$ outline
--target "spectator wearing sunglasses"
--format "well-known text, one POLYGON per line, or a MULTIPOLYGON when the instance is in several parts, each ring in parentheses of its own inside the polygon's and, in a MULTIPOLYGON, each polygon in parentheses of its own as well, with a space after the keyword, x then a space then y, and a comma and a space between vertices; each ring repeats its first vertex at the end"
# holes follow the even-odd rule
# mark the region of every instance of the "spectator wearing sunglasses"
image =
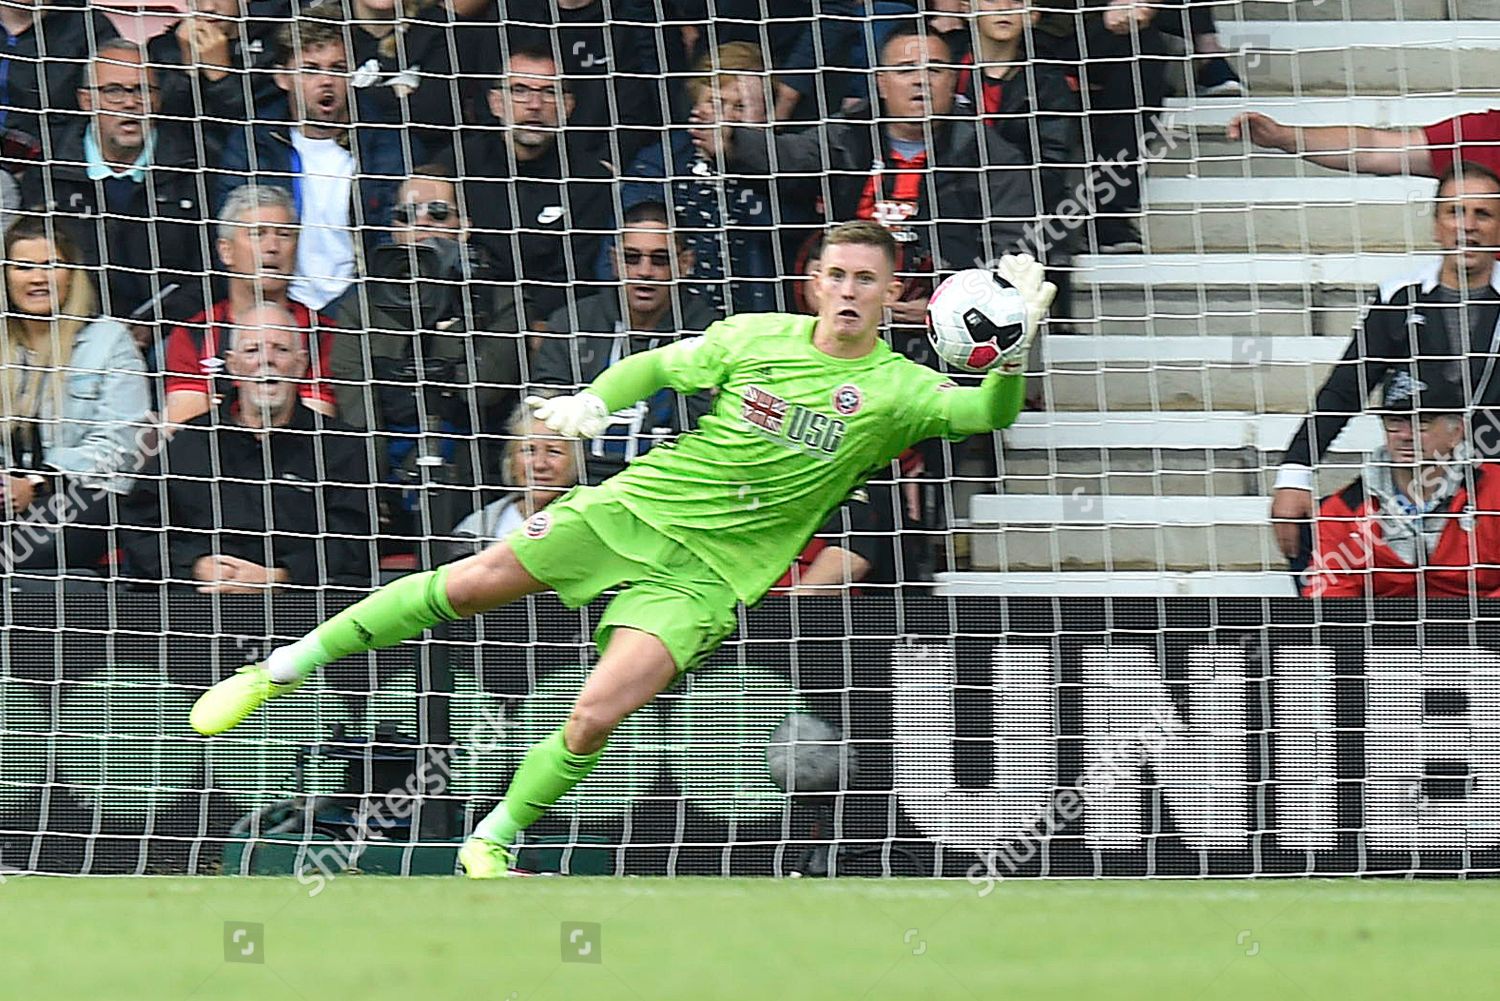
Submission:
POLYGON ((443 163, 464 179, 475 241, 490 253, 499 281, 523 283, 528 327, 536 330, 541 320, 569 302, 572 287, 593 278, 602 236, 614 230, 613 193, 609 172, 593 156, 568 141, 575 102, 550 49, 518 45, 509 51, 507 63, 488 95, 488 105, 501 127, 466 130, 454 163, 443 163))
MULTIPOLYGON (((684 333, 700 332, 722 317, 703 296, 673 295, 693 269, 693 254, 680 233, 671 229, 666 206, 648 201, 628 211, 611 257, 619 283, 580 300, 575 307, 561 308, 549 318, 531 367, 532 378, 539 383, 569 387, 567 391, 576 392, 621 358, 662 346, 684 333)), ((606 431, 585 444, 585 482, 597 485, 654 445, 693 428, 710 407, 710 398, 705 392, 686 396, 665 388, 648 399, 616 413, 606 431)))
MULTIPOLYGON (((499 470, 505 422, 517 402, 524 342, 513 288, 493 281, 493 270, 483 249, 469 241, 470 231, 455 180, 438 164, 421 165, 402 183, 392 214, 391 239, 372 254, 363 297, 347 300, 338 316, 341 331, 333 338, 332 368, 341 418, 356 429, 378 432, 377 459, 383 478, 401 489, 382 491, 382 512, 392 534, 430 534, 420 520, 421 492, 408 489, 433 474, 446 483, 472 488, 482 470, 499 470)), ((445 531, 475 507, 473 489, 444 491, 441 504, 430 504, 433 531, 445 531)))
POLYGON ((154 118, 159 90, 156 75, 137 44, 118 38, 102 44, 88 65, 76 99, 88 115, 58 132, 51 159, 27 173, 20 190, 24 207, 70 217, 70 233, 81 249, 84 267, 99 269, 102 314, 127 324, 152 367, 157 357, 157 323, 180 321, 201 311, 209 297, 205 286, 206 230, 197 176, 199 167, 191 135, 175 123, 158 123, 154 118))

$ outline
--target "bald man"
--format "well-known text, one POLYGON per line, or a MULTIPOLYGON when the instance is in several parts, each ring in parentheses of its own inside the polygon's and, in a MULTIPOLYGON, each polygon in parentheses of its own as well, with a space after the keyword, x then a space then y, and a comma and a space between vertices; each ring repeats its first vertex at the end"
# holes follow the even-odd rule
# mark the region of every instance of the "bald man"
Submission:
POLYGON ((368 586, 372 579, 370 492, 363 438, 351 429, 314 413, 298 392, 308 368, 306 333, 287 308, 265 303, 245 311, 232 334, 224 365, 234 390, 215 410, 191 420, 174 436, 151 475, 142 477, 127 506, 133 528, 127 535, 128 575, 192 587, 203 593, 254 593, 269 587, 334 584, 368 586))

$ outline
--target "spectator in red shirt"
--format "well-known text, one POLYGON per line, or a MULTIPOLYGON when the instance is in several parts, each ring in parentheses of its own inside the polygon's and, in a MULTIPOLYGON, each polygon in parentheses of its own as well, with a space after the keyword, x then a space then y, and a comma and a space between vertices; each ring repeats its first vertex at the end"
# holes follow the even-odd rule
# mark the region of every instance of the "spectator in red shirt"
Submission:
POLYGON ((1394 370, 1384 383, 1381 407, 1386 442, 1372 454, 1358 480, 1321 502, 1316 523, 1316 552, 1305 577, 1304 593, 1310 597, 1409 596, 1450 597, 1493 596, 1500 588, 1500 465, 1476 462, 1470 451, 1460 362, 1444 358, 1394 370))
POLYGON ((334 394, 327 368, 332 337, 325 317, 288 297, 288 287, 296 268, 297 216, 291 196, 281 187, 248 185, 236 189, 227 199, 218 226, 217 254, 227 272, 228 296, 171 331, 167 340, 164 365, 166 422, 180 425, 210 411, 223 392, 215 380, 222 373, 232 327, 254 306, 271 303, 289 311, 299 328, 320 333, 310 338, 311 378, 300 389, 302 400, 312 409, 326 416, 334 415, 334 394))
POLYGON ((1228 139, 1245 138, 1254 145, 1304 155, 1314 163, 1334 169, 1382 175, 1442 176, 1457 159, 1481 165, 1500 174, 1500 109, 1461 115, 1420 128, 1380 128, 1352 125, 1301 127, 1282 124, 1265 114, 1250 112, 1233 117, 1227 126, 1228 139))

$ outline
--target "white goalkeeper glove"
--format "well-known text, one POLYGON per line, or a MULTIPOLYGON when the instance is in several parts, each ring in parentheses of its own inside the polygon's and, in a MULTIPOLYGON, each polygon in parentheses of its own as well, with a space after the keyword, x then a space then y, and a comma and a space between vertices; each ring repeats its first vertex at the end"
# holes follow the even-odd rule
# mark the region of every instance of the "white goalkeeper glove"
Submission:
POLYGON ((1002 354, 999 369, 1005 374, 1010 375, 1024 372, 1031 345, 1037 335, 1057 292, 1055 284, 1045 280, 1045 267, 1027 254, 1003 255, 996 270, 998 274, 1021 293, 1026 306, 1026 320, 1024 334, 1002 354))
POLYGON ((524 402, 532 411, 535 418, 543 423, 553 432, 564 437, 586 439, 596 437, 606 429, 610 422, 611 415, 604 401, 595 394, 585 391, 577 394, 547 398, 532 396, 527 397, 524 402))

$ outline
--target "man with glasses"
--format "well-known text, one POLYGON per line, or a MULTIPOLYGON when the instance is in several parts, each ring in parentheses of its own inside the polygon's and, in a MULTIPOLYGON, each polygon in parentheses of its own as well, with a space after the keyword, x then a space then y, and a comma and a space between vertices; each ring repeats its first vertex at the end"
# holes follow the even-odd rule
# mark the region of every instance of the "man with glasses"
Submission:
POLYGON ((1458 160, 1439 180, 1433 230, 1442 255, 1424 263, 1416 273, 1388 279, 1374 296, 1344 354, 1317 393, 1312 415, 1301 424, 1287 447, 1275 481, 1271 513, 1278 545, 1296 573, 1305 568, 1311 547, 1310 519, 1314 503, 1314 469, 1351 418, 1365 409, 1367 396, 1396 364, 1442 357, 1463 359, 1462 382, 1474 407, 1471 443, 1478 455, 1488 458, 1500 457, 1500 380, 1495 372, 1500 355, 1500 278, 1495 267, 1500 241, 1500 177, 1485 166, 1458 160))
POLYGON ((473 509, 478 498, 474 489, 435 491, 415 487, 436 482, 473 488, 485 470, 500 470, 505 424, 517 401, 525 344, 512 287, 495 282, 487 255, 469 240, 470 231, 455 180, 437 163, 417 167, 402 184, 393 210, 389 242, 377 247, 369 262, 361 301, 347 299, 338 316, 341 326, 332 343, 332 369, 341 419, 352 426, 377 433, 377 459, 383 477, 398 488, 383 491, 382 511, 389 534, 422 536, 445 532, 473 509), (422 523, 424 508, 431 524, 422 523))
POLYGON ((158 356, 157 323, 179 321, 202 311, 208 299, 205 270, 207 232, 197 182, 198 164, 190 134, 174 123, 157 123, 154 119, 158 90, 155 75, 137 44, 118 38, 102 43, 87 67, 76 101, 89 114, 58 134, 52 157, 24 175, 21 196, 25 207, 76 218, 71 228, 89 268, 98 268, 103 314, 129 324, 150 364, 158 356))
POLYGON ((399 244, 410 244, 435 237, 454 236, 467 230, 467 220, 461 217, 454 182, 450 177, 435 175, 440 168, 425 168, 419 167, 402 186, 392 210, 392 242, 399 244))
POLYGON ((501 127, 466 130, 456 161, 443 164, 465 179, 474 240, 490 252, 500 281, 524 283, 528 326, 535 330, 541 320, 569 301, 570 286, 595 280, 601 237, 614 228, 613 201, 609 171, 593 156, 567 143, 567 125, 576 104, 549 49, 517 46, 509 51, 504 70, 488 94, 488 107, 501 127))
MULTIPOLYGON (((693 253, 669 226, 667 210, 661 203, 645 202, 630 210, 610 256, 620 284, 603 289, 551 315, 531 368, 532 378, 539 383, 566 386, 573 391, 592 382, 600 373, 623 358, 666 345, 683 332, 701 332, 721 317, 700 289, 681 295, 680 279, 693 271, 693 253)), ((704 393, 685 396, 665 387, 650 397, 612 415, 609 427, 585 446, 585 483, 599 484, 658 443, 694 427, 712 402, 704 393)))

